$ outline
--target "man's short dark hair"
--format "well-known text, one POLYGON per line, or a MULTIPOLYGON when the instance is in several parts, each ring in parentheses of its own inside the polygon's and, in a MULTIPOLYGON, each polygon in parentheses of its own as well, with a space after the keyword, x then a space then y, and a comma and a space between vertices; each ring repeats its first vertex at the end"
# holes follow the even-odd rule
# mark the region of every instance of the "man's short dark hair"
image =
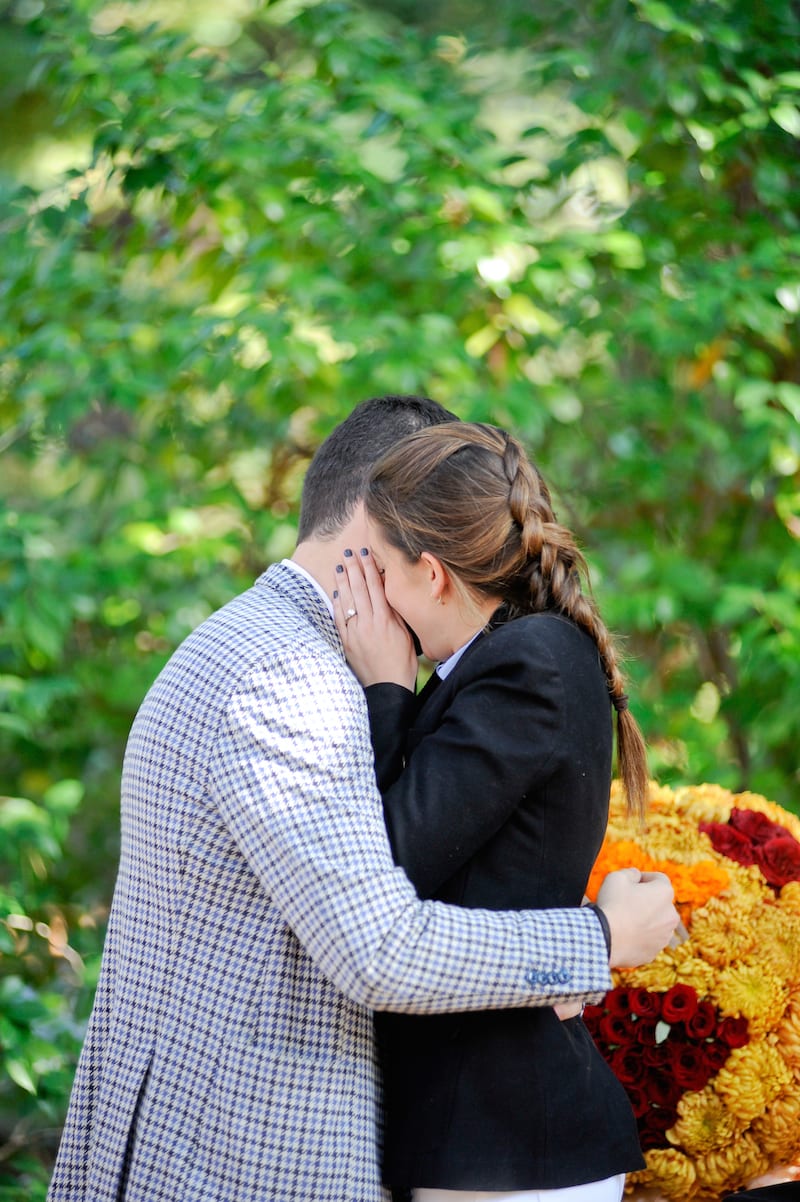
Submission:
POLYGON ((411 395, 388 395, 368 399, 360 403, 341 424, 336 427, 317 450, 307 470, 302 495, 298 534, 298 541, 302 542, 312 536, 325 538, 335 536, 348 521, 358 501, 363 497, 369 473, 374 464, 404 436, 426 427, 457 420, 457 416, 430 398, 411 395))

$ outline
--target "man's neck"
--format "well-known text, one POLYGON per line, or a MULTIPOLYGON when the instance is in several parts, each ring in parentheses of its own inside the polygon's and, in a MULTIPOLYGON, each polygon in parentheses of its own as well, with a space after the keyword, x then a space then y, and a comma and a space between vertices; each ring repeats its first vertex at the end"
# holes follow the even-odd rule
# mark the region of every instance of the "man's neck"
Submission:
POLYGON ((306 571, 322 588, 330 599, 336 586, 336 565, 342 562, 345 549, 350 549, 357 554, 359 549, 367 545, 367 526, 362 502, 355 507, 350 518, 336 536, 323 538, 312 536, 298 544, 291 559, 306 571))
POLYGON ((331 543, 321 543, 314 539, 305 541, 297 546, 290 560, 305 571, 319 586, 332 601, 333 584, 336 563, 340 561, 342 550, 338 548, 338 559, 336 550, 331 543))
POLYGON ((324 604, 333 618, 334 616, 334 611, 331 599, 315 578, 308 573, 302 565, 295 560, 284 558, 281 562, 288 570, 308 583, 324 604))

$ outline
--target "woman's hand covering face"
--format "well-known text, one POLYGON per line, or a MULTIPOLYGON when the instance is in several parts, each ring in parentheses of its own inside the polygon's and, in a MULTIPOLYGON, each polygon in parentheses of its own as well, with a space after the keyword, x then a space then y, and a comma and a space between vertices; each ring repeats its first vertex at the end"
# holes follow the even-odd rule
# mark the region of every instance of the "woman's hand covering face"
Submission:
POLYGON ((418 665, 412 637, 404 621, 389 605, 386 599, 381 575, 372 556, 366 548, 357 554, 346 551, 337 567, 333 604, 335 622, 341 637, 349 665, 363 686, 387 682, 395 683, 414 691, 418 665))

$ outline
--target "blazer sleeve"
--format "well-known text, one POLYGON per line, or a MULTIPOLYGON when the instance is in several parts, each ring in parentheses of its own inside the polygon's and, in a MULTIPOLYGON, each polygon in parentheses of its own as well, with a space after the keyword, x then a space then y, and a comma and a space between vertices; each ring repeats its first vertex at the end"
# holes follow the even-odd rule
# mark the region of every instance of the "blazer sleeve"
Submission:
POLYGON ((431 897, 507 820, 523 795, 545 778, 563 734, 564 711, 562 674, 547 645, 544 629, 510 623, 478 642, 457 666, 456 690, 438 726, 419 740, 399 777, 383 794, 385 819, 396 862, 403 867, 422 897, 431 897))
POLYGON ((367 686, 364 691, 367 704, 378 786, 382 792, 394 783, 403 770, 407 735, 415 714, 417 697, 413 692, 397 684, 386 682, 367 686))
POLYGON ((209 796, 246 861, 318 967, 350 998, 370 1008, 425 1013, 552 1004, 560 999, 599 998, 611 986, 602 928, 595 914, 578 908, 531 912, 488 913, 419 900, 407 877, 393 864, 375 776, 363 690, 341 662, 287 654, 284 660, 251 670, 231 695, 209 769, 209 796))

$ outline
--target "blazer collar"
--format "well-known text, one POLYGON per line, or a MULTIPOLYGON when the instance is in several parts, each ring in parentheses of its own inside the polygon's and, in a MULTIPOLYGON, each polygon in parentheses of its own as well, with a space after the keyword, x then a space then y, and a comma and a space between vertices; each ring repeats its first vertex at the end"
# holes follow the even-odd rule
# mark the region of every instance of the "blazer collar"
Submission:
POLYGON ((480 645, 484 638, 506 622, 513 620, 509 607, 504 602, 494 613, 486 626, 469 645, 453 669, 443 681, 434 670, 416 699, 416 717, 414 728, 418 736, 437 724, 444 709, 446 709, 459 686, 460 675, 459 670, 473 651, 480 645))
POLYGON ((325 603, 311 583, 302 575, 281 563, 277 563, 270 566, 255 582, 256 586, 263 585, 273 589, 289 600, 315 628, 331 647, 344 658, 343 646, 333 619, 325 603))

